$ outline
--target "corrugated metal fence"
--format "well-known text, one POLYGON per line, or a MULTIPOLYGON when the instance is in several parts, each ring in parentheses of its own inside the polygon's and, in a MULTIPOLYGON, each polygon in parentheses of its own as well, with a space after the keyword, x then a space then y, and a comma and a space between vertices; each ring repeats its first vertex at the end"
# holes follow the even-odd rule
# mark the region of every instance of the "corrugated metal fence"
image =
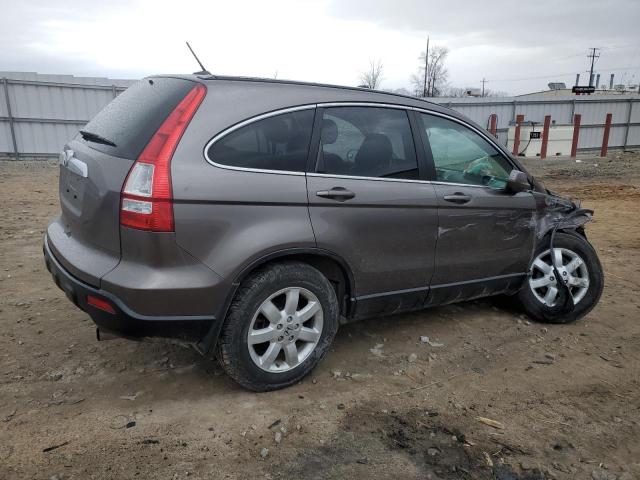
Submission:
POLYGON ((0 72, 0 156, 9 156, 13 158, 37 158, 57 157, 63 146, 85 124, 116 96, 135 81, 90 77, 74 77, 70 75, 44 75, 27 72, 0 72))
POLYGON ((517 115, 525 115, 525 122, 533 121, 539 124, 543 123, 545 115, 551 115, 552 121, 557 125, 573 125, 574 114, 581 114, 580 138, 579 139, 578 150, 600 149, 602 142, 606 113, 612 113, 612 122, 609 141, 609 148, 624 148, 640 146, 640 97, 636 95, 594 95, 592 96, 571 96, 525 99, 516 97, 494 98, 435 98, 430 100, 453 109, 465 115, 486 128, 489 116, 495 113, 498 118, 498 137, 502 144, 506 144, 509 125, 514 123, 517 115))
MULTIPOLYGON (((134 81, 100 78, 13 72, 0 72, 2 94, 0 98, 0 156, 9 156, 13 158, 39 158, 56 157, 66 142, 101 109, 134 81)), ((640 147, 640 96, 607 96, 595 95, 591 97, 552 97, 541 99, 525 99, 516 97, 496 98, 435 98, 430 100, 457 110, 486 128, 490 114, 498 114, 498 138, 506 145, 508 127, 515 121, 516 115, 523 114, 526 122, 531 121, 542 123, 545 115, 551 115, 555 124, 572 124, 574 114, 582 114, 581 132, 578 148, 582 150, 600 148, 606 114, 611 112, 613 116, 609 147, 640 147)))

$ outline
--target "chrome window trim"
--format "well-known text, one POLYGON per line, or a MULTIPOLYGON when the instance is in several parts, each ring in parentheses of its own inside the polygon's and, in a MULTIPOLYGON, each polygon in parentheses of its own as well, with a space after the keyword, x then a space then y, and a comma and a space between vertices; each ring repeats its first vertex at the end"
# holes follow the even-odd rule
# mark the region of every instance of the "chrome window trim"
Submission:
POLYGON ((401 105, 384 103, 366 102, 346 101, 344 102, 332 102, 318 103, 317 106, 322 108, 343 107, 370 107, 389 108, 407 110, 412 108, 407 106, 401 105))
POLYGON ((209 158, 208 151, 213 144, 229 134, 245 126, 264 119, 283 114, 299 111, 315 109, 318 106, 315 104, 304 105, 276 110, 251 117, 233 125, 223 130, 216 135, 205 145, 203 153, 205 160, 210 164, 216 167, 230 170, 261 173, 302 176, 306 175, 306 158, 303 171, 274 170, 232 166, 218 163, 209 158))
POLYGON ((465 187, 470 187, 486 189, 490 191, 501 191, 501 189, 494 188, 484 185, 468 184, 451 182, 439 181, 432 181, 429 183, 436 185, 456 186, 465 187))
POLYGON ((484 188, 494 191, 500 191, 484 185, 466 184, 449 182, 425 180, 403 179, 376 177, 341 175, 312 172, 308 172, 307 176, 312 177, 323 177, 349 180, 347 179, 361 180, 378 181, 400 183, 412 183, 436 185, 457 186, 465 187, 484 188))
POLYGON ((413 183, 430 184, 433 182, 426 180, 405 179, 395 178, 373 177, 362 176, 342 175, 324 173, 314 172, 309 172, 307 175, 310 177, 322 177, 342 179, 366 180, 373 181, 382 181, 398 183, 413 183))
POLYGON ((389 108, 414 111, 437 116, 451 120, 475 132, 491 144, 509 163, 512 167, 516 168, 512 161, 508 158, 494 140, 477 128, 455 117, 448 114, 413 106, 370 102, 346 101, 342 102, 329 102, 313 104, 308 104, 276 110, 251 117, 223 130, 216 135, 205 145, 203 153, 205 160, 210 164, 219 168, 230 170, 258 173, 301 176, 322 177, 342 179, 368 180, 401 183, 411 183, 483 188, 495 191, 488 186, 439 181, 404 179, 328 174, 315 172, 275 170, 231 166, 218 163, 209 158, 208 151, 213 144, 232 132, 252 123, 268 118, 282 114, 318 108, 345 107, 370 107, 389 108))

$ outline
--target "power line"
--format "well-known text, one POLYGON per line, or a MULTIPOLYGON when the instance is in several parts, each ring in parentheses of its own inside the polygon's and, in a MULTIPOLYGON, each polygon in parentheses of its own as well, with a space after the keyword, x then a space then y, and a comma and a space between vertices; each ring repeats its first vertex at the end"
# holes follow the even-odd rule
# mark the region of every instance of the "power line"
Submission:
POLYGON ((637 47, 637 44, 626 44, 622 45, 616 45, 610 46, 600 47, 601 50, 608 50, 621 49, 632 48, 637 47))
MULTIPOLYGON (((630 57, 629 61, 629 65, 633 64, 635 62, 636 58, 640 52, 640 47, 636 46, 636 50, 635 48, 633 55, 630 57)), ((624 83, 624 81, 628 74, 627 72, 624 72, 621 78, 621 83, 625 84, 624 83)), ((631 78, 631 82, 634 76, 635 78, 635 73, 634 73, 631 78)))
MULTIPOLYGON (((491 79, 492 82, 502 82, 519 81, 523 81, 541 79, 545 79, 551 77, 557 77, 564 76, 575 75, 575 71, 572 72, 556 73, 530 77, 511 78, 495 79, 491 79)), ((602 67, 599 69, 602 71, 623 71, 636 70, 640 69, 640 65, 636 66, 622 67, 614 67, 610 68, 602 67)))

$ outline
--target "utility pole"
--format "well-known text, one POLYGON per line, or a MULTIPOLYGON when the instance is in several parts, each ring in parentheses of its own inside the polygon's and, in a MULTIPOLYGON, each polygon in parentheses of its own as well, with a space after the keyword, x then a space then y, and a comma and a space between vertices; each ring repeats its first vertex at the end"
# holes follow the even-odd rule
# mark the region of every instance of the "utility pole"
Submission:
POLYGON ((589 81, 589 86, 593 86, 593 76, 594 64, 596 59, 601 55, 596 52, 600 50, 600 48, 592 47, 591 46, 590 51, 591 51, 587 58, 591 58, 590 72, 589 81))
POLYGON ((489 82, 484 78, 483 78, 481 82, 482 82, 482 95, 480 96, 484 97, 485 95, 485 83, 489 82))
POLYGON ((427 43, 425 55, 425 72, 423 90, 423 97, 427 97, 427 87, 428 69, 429 47, 429 37, 428 35, 427 42, 427 43))

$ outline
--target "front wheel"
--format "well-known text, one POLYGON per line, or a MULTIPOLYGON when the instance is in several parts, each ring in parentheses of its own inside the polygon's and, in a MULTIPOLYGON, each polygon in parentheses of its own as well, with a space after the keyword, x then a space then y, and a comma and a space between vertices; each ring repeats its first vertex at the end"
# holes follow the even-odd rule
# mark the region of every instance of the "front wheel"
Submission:
POLYGON ((286 387, 299 381, 317 365, 327 352, 338 328, 338 304, 335 291, 331 284, 321 272, 307 264, 298 262, 284 262, 263 268, 243 282, 230 308, 218 342, 218 357, 225 371, 242 386, 255 391, 266 391, 286 387))
POLYGON ((583 317, 593 309, 600 299, 604 284, 604 279, 601 265, 594 249, 584 237, 574 234, 558 232, 554 240, 554 249, 551 253, 548 244, 548 238, 545 238, 534 254, 530 267, 529 275, 518 293, 518 298, 526 314, 536 321, 555 323, 569 323, 583 317), (566 282, 573 299, 574 309, 566 313, 550 315, 548 307, 554 307, 559 300, 558 281, 566 282), (555 278, 553 268, 554 262, 562 279, 555 278))

